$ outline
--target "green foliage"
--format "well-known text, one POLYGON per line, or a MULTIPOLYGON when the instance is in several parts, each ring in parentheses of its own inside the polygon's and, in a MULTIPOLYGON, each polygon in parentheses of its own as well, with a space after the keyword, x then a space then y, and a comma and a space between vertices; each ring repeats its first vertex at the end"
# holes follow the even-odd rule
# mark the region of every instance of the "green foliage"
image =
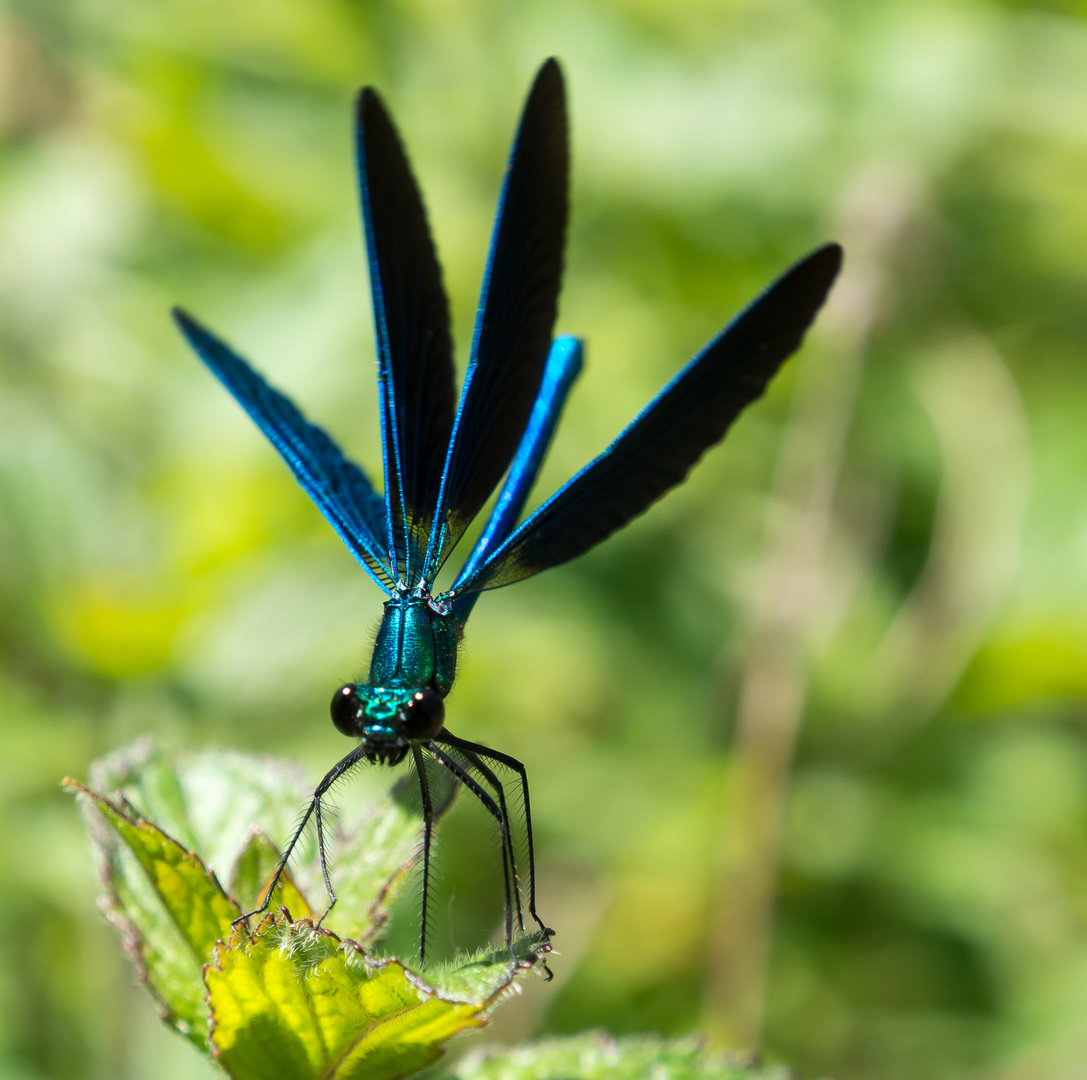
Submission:
MULTIPOLYGON (((542 914, 559 932, 555 983, 528 987, 517 1031, 714 1032, 714 1046, 761 1049, 811 1079, 921 1080, 1080 1078, 1087 1060, 1087 159, 1087 11, 1082 0, 230 0, 7 0, 0 9, 0 818, 0 1076, 31 1080, 206 1080, 205 1059, 163 1027, 91 903, 85 835, 55 781, 145 732, 174 747, 230 746, 302 760, 306 790, 346 751, 324 708, 337 684, 360 675, 382 599, 249 421, 179 341, 166 312, 180 302, 205 318, 379 476, 373 348, 352 167, 350 101, 361 84, 377 85, 396 116, 426 196, 464 361, 508 138, 531 73, 545 55, 558 54, 570 79, 573 212, 559 329, 588 339, 587 362, 537 490, 542 499, 602 448, 695 349, 793 257, 828 237, 845 242, 851 286, 783 376, 676 493, 584 559, 483 599, 474 613, 448 715, 451 730, 525 760, 532 783, 542 914), (800 609, 807 621, 791 650, 803 682, 750 682, 760 619, 800 609), (740 751, 789 750, 772 815, 728 799, 740 751), (846 401, 833 426, 839 457, 811 437, 808 388, 846 401), (743 704, 793 700, 796 738, 738 720, 743 704), (801 520, 801 575, 782 583, 773 554, 782 525, 801 520), (724 937, 755 959, 741 993, 722 993, 724 937), (735 851, 767 853, 764 887, 730 861, 735 851), (815 490, 794 483, 794 459, 821 466, 815 490)), ((499 926, 501 883, 484 815, 458 804, 443 823, 441 897, 456 944, 480 948, 499 926)), ((268 852, 232 874, 201 836, 166 831, 207 858, 229 895, 256 895, 268 852)), ((301 804, 285 798, 286 820, 264 826, 279 843, 301 804)), ((327 923, 343 939, 352 930, 345 903, 327 923)))
MULTIPOLYGON (((95 766, 95 783, 117 792, 110 799, 70 779, 90 823, 102 872, 105 911, 122 931, 125 943, 168 1023, 214 1057, 234 1080, 263 1080, 272 1075, 289 1080, 397 1080, 434 1062, 451 1036, 479 1025, 519 973, 532 968, 537 958, 531 938, 517 943, 517 961, 504 951, 446 970, 420 974, 389 957, 376 958, 355 941, 314 924, 313 908, 293 878, 287 877, 253 932, 231 926, 267 890, 277 853, 258 825, 279 826, 298 805, 297 779, 280 762, 219 752, 170 758, 144 743, 95 766), (211 865, 196 850, 216 853, 214 865, 235 893, 228 896, 211 865), (157 824, 146 819, 153 809, 161 816, 157 824)), ((419 823, 395 793, 374 807, 340 852, 344 868, 339 906, 349 910, 356 939, 374 940, 385 919, 387 901, 416 851, 419 823)), ((303 874, 314 869, 312 856, 300 865, 303 874)))
POLYGON ((591 1033, 582 1036, 544 1039, 536 1043, 507 1050, 490 1050, 471 1055, 459 1064, 453 1075, 459 1080, 649 1080, 789 1080, 790 1073, 780 1068, 763 1068, 708 1053, 700 1040, 664 1040, 653 1037, 631 1037, 616 1039, 601 1033, 591 1033))
MULTIPOLYGON (((287 874, 253 931, 232 924, 265 895, 278 853, 259 825, 281 825, 299 797, 297 777, 281 762, 231 753, 165 755, 146 741, 94 765, 94 783, 114 792, 110 798, 70 778, 65 784, 79 799, 94 838, 104 889, 103 908, 119 929, 144 983, 160 1004, 163 1020, 213 1057, 233 1080, 393 1080, 413 1075, 438 1059, 452 1036, 482 1026, 519 976, 539 963, 533 937, 515 943, 516 960, 503 950, 435 971, 419 972, 390 957, 381 957, 313 922, 314 909, 293 877, 287 874), (196 849, 216 852, 216 868, 232 885, 228 895, 210 863, 169 834, 192 840, 196 849), (161 822, 146 819, 153 806, 161 822)), ((650 1073, 665 1080, 785 1080, 782 1072, 754 1069, 706 1054, 699 1043, 670 1043, 648 1038, 620 1040, 594 1035, 576 1039, 547 1040, 511 1051, 470 1058, 455 1069, 458 1080, 639 1080, 650 1073)), ((386 905, 416 851, 419 823, 395 790, 372 808, 341 854, 340 905, 366 914, 352 925, 359 940, 375 940, 387 916, 386 905)), ((303 876, 315 870, 312 853, 299 867, 303 876)), ((449 788, 437 806, 444 811, 453 797, 449 788)))

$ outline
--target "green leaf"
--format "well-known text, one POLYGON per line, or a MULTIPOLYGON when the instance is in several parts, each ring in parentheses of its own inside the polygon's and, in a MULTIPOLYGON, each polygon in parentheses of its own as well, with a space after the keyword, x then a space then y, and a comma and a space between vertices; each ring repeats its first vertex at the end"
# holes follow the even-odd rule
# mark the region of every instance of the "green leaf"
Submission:
MULTIPOLYGON (((288 835, 306 793, 295 773, 278 761, 225 753, 165 755, 146 742, 111 756, 93 768, 96 784, 116 790, 111 799, 74 781, 66 781, 87 814, 102 870, 107 915, 120 929, 144 981, 161 1005, 164 1019, 217 1059, 238 1080, 279 1077, 319 1080, 362 1077, 389 1080, 412 1074, 437 1059, 452 1034, 481 1024, 520 973, 535 966, 542 946, 537 938, 524 938, 511 953, 504 949, 419 976, 393 958, 375 959, 357 942, 315 926, 306 892, 322 880, 312 845, 294 863, 299 882, 285 872, 265 916, 252 933, 232 928, 232 921, 260 902, 279 861, 275 837, 288 835), (231 892, 228 896, 204 852, 210 851, 231 892)), ((368 812, 352 834, 337 831, 337 890, 346 908, 342 921, 368 942, 383 925, 388 897, 418 852, 420 820, 402 783, 368 812)), ((436 807, 444 811, 455 789, 435 789, 436 807)))
POLYGON ((780 1067, 762 1068, 727 1056, 708 1053, 700 1039, 664 1040, 649 1036, 613 1038, 600 1031, 577 1036, 547 1039, 517 1047, 480 1051, 466 1057, 451 1074, 459 1080, 789 1080, 790 1072, 780 1067))
POLYGON ((307 1080, 318 1077, 340 1080, 392 1080, 412 1074, 437 1059, 446 1040, 459 1031, 484 1024, 483 1013, 513 977, 508 965, 498 988, 476 1000, 450 1000, 393 960, 375 961, 359 947, 306 923, 284 926, 269 917, 251 940, 237 934, 234 942, 219 949, 216 962, 206 973, 212 1020, 212 1040, 218 1060, 236 1080, 264 1080, 272 1075, 283 1080, 307 1080))
POLYGON ((131 814, 74 781, 67 780, 68 789, 77 792, 97 838, 109 917, 123 930, 128 951, 135 957, 143 980, 163 1007, 164 1019, 200 1045, 205 1041, 207 1011, 201 979, 202 969, 219 938, 230 936, 232 922, 241 912, 201 861, 154 825, 131 814))
POLYGON ((96 762, 91 769, 90 788, 103 793, 117 792, 139 815, 156 824, 186 848, 200 853, 201 858, 224 882, 234 879, 235 863, 249 843, 256 826, 276 845, 286 842, 310 793, 301 771, 293 764, 274 758, 221 750, 168 753, 156 747, 150 739, 143 739, 96 762))
MULTIPOLYGON (((166 754, 146 738, 99 761, 92 767, 90 787, 101 792, 116 791, 118 805, 129 804, 132 814, 153 821, 186 848, 200 853, 202 861, 227 883, 244 910, 251 910, 276 863, 266 855, 287 842, 311 793, 298 770, 281 760, 227 751, 166 754), (254 888, 252 876, 264 867, 268 871, 254 888), (250 864, 240 869, 237 862, 244 858, 250 864), (265 839, 253 840, 258 830, 265 839)), ((332 831, 336 865, 335 885, 338 901, 324 923, 337 934, 371 944, 387 920, 388 907, 418 853, 422 820, 409 776, 402 778, 350 829, 338 824, 332 831)), ((284 903, 296 919, 321 910, 325 899, 315 844, 300 846, 292 860, 293 875, 273 902, 273 909, 284 903)), ((437 818, 450 806, 457 787, 440 774, 432 779, 432 794, 437 818)))

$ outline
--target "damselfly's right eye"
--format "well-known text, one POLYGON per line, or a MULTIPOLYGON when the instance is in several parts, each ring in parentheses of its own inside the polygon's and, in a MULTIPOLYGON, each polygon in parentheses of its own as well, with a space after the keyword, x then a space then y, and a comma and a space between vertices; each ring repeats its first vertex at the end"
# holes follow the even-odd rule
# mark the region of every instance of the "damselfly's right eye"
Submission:
POLYGON ((404 706, 402 723, 405 736, 413 740, 425 740, 433 737, 441 731, 444 725, 444 702, 438 694, 426 687, 414 692, 404 706))
POLYGON ((333 696, 330 707, 331 718, 336 728, 343 734, 349 736, 361 736, 361 709, 355 686, 351 684, 344 684, 333 696))

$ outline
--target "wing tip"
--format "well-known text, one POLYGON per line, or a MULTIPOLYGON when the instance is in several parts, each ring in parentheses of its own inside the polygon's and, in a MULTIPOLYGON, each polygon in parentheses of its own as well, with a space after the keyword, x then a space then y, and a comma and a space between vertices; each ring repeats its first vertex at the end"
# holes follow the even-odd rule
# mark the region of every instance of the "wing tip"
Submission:
POLYGON ((556 56, 548 56, 540 66, 534 78, 534 85, 545 81, 550 82, 556 82, 561 85, 564 81, 564 76, 561 64, 556 56))
POLYGON ((376 106, 381 107, 383 103, 379 93, 373 86, 366 85, 359 90, 356 96, 356 112, 361 114, 372 109, 376 106))
POLYGON ((801 265, 811 267, 820 271, 826 277, 828 290, 840 271, 844 260, 844 250, 841 244, 835 241, 831 241, 814 250, 811 254, 804 259, 801 265))
POLYGON ((395 130, 389 111, 377 90, 371 86, 364 86, 357 94, 355 105, 355 120, 357 141, 360 151, 364 149, 372 135, 395 130))
POLYGON ((208 337, 208 332, 198 321, 179 305, 173 305, 170 310, 170 314, 177 328, 190 344, 197 348, 199 341, 208 337))
POLYGON ((223 358, 228 356, 240 361, 229 345, 204 325, 179 306, 175 305, 171 310, 171 315, 177 327, 192 349, 208 364, 213 367, 224 362, 223 358))
POLYGON ((564 117, 566 109, 566 97, 564 73, 558 59, 553 56, 546 59, 537 71, 533 79, 526 101, 526 113, 533 102, 550 102, 554 110, 564 117))
POLYGON ((796 315, 803 317, 803 326, 808 326, 824 303, 843 265, 844 250, 838 242, 829 242, 815 249, 792 266, 768 288, 767 293, 788 299, 795 307, 796 315))

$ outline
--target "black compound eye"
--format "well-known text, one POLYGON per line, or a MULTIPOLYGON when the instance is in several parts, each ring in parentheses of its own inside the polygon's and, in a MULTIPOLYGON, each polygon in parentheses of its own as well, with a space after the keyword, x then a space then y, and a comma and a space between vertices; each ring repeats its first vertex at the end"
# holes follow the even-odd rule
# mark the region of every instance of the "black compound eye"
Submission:
POLYGON ((335 692, 330 705, 330 714, 335 727, 343 734, 349 736, 359 736, 361 732, 361 721, 359 715, 360 709, 355 686, 351 684, 346 684, 335 692))
POLYGON ((414 692, 404 707, 403 729, 406 736, 414 741, 432 738, 440 732, 444 725, 444 703, 441 697, 433 691, 424 688, 414 692))

